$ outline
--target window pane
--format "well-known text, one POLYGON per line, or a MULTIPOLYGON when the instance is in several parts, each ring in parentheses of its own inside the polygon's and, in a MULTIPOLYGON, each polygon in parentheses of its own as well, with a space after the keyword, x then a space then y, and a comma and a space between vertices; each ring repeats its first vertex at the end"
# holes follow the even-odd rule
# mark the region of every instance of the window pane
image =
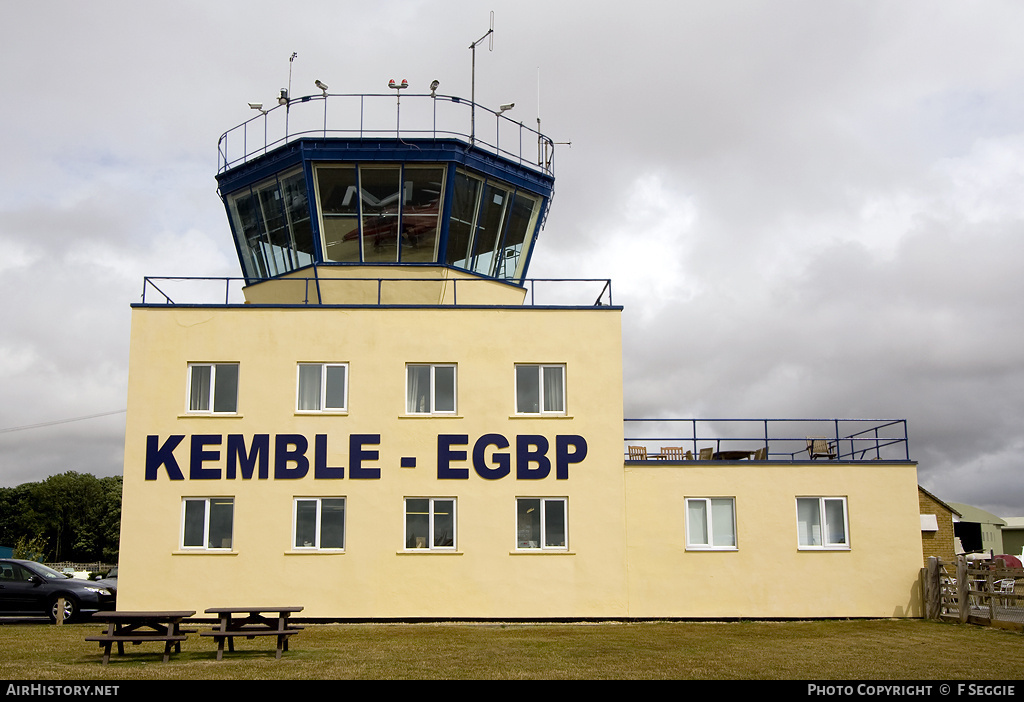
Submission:
POLYGON ((346 405, 345 399, 346 395, 345 389, 346 385, 346 372, 347 368, 344 366, 333 365, 325 367, 327 375, 326 380, 324 409, 345 409, 346 405))
POLYGON ((733 499, 711 499, 711 513, 713 541, 713 546, 724 547, 736 547, 736 539, 734 521, 733 499))
POLYGON ((826 523, 828 530, 828 544, 835 545, 841 545, 846 544, 845 522, 844 511, 844 501, 836 499, 824 499, 825 509, 826 523))
POLYGON ((687 527, 688 543, 692 545, 709 545, 709 537, 707 529, 707 506, 705 500, 687 500, 687 527))
POLYGON ((807 546, 817 546, 822 544, 821 537, 821 524, 819 502, 818 498, 799 498, 797 502, 798 510, 798 524, 799 544, 807 546))
POLYGON ((543 368, 544 378, 544 412, 561 412, 565 409, 563 386, 563 370, 561 367, 554 366, 543 368))
POLYGON ((210 499, 209 548, 232 548, 232 534, 233 500, 229 498, 210 499))
POLYGON ((541 530, 540 499, 519 499, 517 503, 517 548, 540 548, 541 530))
POLYGON ((271 257, 273 272, 278 274, 291 270, 295 267, 290 233, 287 224, 287 219, 282 198, 276 179, 272 184, 260 186, 258 192, 258 199, 260 204, 269 242, 268 251, 271 257))
POLYGON ((341 262, 360 262, 359 221, 359 198, 356 180, 356 171, 354 167, 317 167, 316 172, 320 208, 322 213, 323 229, 322 234, 325 260, 341 262))
POLYGON ((217 364, 214 376, 214 412, 236 412, 237 406, 238 364, 217 364))
POLYGON ((455 522, 454 501, 450 500, 433 500, 434 516, 434 547, 449 547, 454 546, 454 528, 455 522))
POLYGON ((540 405, 539 370, 537 366, 516 366, 516 413, 539 413, 540 405))
POLYGON ((539 211, 538 201, 518 191, 514 196, 513 203, 509 215, 509 222, 499 260, 495 270, 495 275, 500 278, 511 279, 515 277, 526 237, 536 227, 536 217, 539 211))
POLYGON ((433 411, 438 412, 455 412, 455 367, 448 366, 434 367, 434 404, 433 411))
POLYGON ((344 535, 345 499, 322 499, 321 504, 321 531, 320 548, 328 549, 332 548, 339 549, 344 548, 344 535))
POLYGON ((427 548, 429 535, 429 499, 408 499, 406 503, 406 548, 427 548))
POLYGON ((316 411, 321 409, 320 400, 322 366, 318 364, 299 364, 298 384, 299 382, 297 409, 304 411, 316 411))
POLYGON ((507 190, 488 184, 484 190, 478 226, 475 237, 475 253, 473 270, 484 275, 490 275, 494 268, 494 251, 502 232, 505 208, 508 198, 507 190))
POLYGON ((191 368, 189 407, 189 411, 209 411, 209 406, 210 387, 212 367, 207 365, 193 365, 191 368))
POLYGON ((245 191, 228 197, 236 236, 239 243, 239 249, 242 253, 244 271, 247 277, 269 277, 266 261, 263 256, 262 225, 257 214, 257 209, 251 191, 247 188, 245 191))
POLYGON ((566 547, 565 528, 565 502, 562 500, 544 500, 545 534, 545 546, 550 547, 566 547))
POLYGON ((404 171, 404 182, 401 218, 402 235, 401 261, 406 262, 435 262, 435 248, 444 182, 444 168, 412 168, 406 167, 404 171))
POLYGON ((359 167, 360 191, 362 199, 363 258, 364 262, 386 261, 397 262, 398 218, 401 192, 400 167, 359 167))
POLYGON ((407 413, 430 413, 430 366, 418 365, 409 365, 407 369, 407 413))
POLYGON ((462 268, 468 268, 468 251, 470 243, 472 230, 475 224, 481 181, 460 171, 455 176, 453 201, 448 226, 448 242, 445 260, 447 264, 462 268))
POLYGON ((284 196, 284 202, 295 248, 296 263, 301 267, 312 263, 314 253, 309 205, 304 174, 301 170, 282 179, 281 186, 284 196))
POLYGON ((204 547, 204 532, 205 526, 206 504, 205 500, 185 500, 185 507, 184 525, 183 534, 183 546, 188 547, 204 547))
POLYGON ((316 546, 316 520, 317 504, 315 500, 298 500, 296 504, 295 544, 295 548, 312 548, 316 546))

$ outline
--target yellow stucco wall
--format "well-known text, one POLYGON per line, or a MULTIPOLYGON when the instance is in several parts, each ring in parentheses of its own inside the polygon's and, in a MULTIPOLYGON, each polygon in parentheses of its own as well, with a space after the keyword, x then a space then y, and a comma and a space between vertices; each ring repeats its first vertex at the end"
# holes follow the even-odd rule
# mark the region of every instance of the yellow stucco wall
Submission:
MULTIPOLYGON (((230 309, 133 309, 118 606, 123 609, 197 609, 225 605, 299 603, 308 617, 524 617, 594 616, 625 612, 625 528, 621 454, 622 390, 619 310, 603 308, 581 310, 491 309, 273 309, 242 307, 230 309), (188 480, 191 435, 262 434, 304 434, 312 450, 315 434, 327 434, 329 466, 348 466, 348 437, 353 434, 380 434, 379 459, 366 464, 380 469, 379 480, 314 480, 313 471, 300 480, 188 480), (487 481, 473 471, 470 460, 452 464, 469 468, 468 480, 437 479, 438 434, 468 435, 467 453, 479 436, 501 433, 514 447, 517 435, 544 435, 554 452, 557 435, 582 435, 588 443, 588 458, 570 467, 568 479, 519 480, 514 475, 487 481), (289 550, 294 496, 345 496, 347 501, 345 554, 297 554, 289 550), (457 497, 457 553, 407 553, 403 551, 403 497, 457 497), (183 552, 180 548, 182 496, 223 496, 234 497, 234 542, 230 554, 183 552), (515 497, 568 497, 568 553, 515 553, 515 497), (404 414, 406 362, 458 363, 458 414, 453 417, 409 417, 404 414), (348 415, 307 416, 295 413, 297 361, 348 362, 350 378, 348 415), (186 368, 189 361, 239 362, 238 416, 190 416, 186 414, 186 368), (565 363, 568 417, 514 417, 514 363, 565 363), (173 482, 162 467, 156 480, 145 481, 146 439, 154 434, 162 445, 170 435, 185 435, 174 454, 187 479, 173 482), (400 468, 401 457, 417 457, 417 468, 400 468)), ((224 468, 224 444, 218 460, 204 462, 203 468, 224 468)))
POLYGON ((299 309, 242 306, 230 308, 137 307, 133 310, 118 599, 119 609, 203 609, 219 606, 302 605, 303 616, 357 618, 808 617, 919 616, 917 576, 921 550, 915 465, 874 462, 759 463, 623 466, 621 329, 619 309, 443 308, 299 309), (267 480, 225 477, 225 444, 205 446, 220 453, 200 467, 221 472, 219 479, 190 479, 190 436, 253 435, 300 434, 308 439, 311 465, 316 434, 328 436, 327 466, 350 468, 349 436, 379 433, 378 457, 365 465, 380 470, 380 479, 316 479, 313 470, 298 480, 275 479, 272 457, 267 480), (345 553, 298 553, 291 548, 294 497, 346 497, 345 553), (407 552, 403 547, 405 497, 456 497, 458 546, 453 553, 407 552), (530 496, 568 498, 568 551, 523 554, 515 549, 515 499, 530 496), (739 549, 727 552, 686 551, 684 539, 684 497, 735 496, 739 549), (844 496, 848 503, 850 549, 831 553, 797 549, 796 496, 844 496), (180 549, 183 497, 231 496, 234 500, 233 545, 229 552, 193 552, 180 549), (405 416, 405 363, 457 363, 458 412, 449 418, 405 416), (565 363, 567 416, 546 418, 514 416, 515 363, 565 363), (186 412, 188 362, 239 362, 238 415, 197 417, 186 412), (348 412, 308 416, 295 412, 297 362, 349 363, 348 412), (585 437, 587 459, 569 466, 569 479, 521 480, 514 473, 518 435, 543 435, 554 449, 557 435, 585 437), (470 459, 476 439, 498 433, 511 443, 512 474, 492 481, 477 475, 470 459), (173 453, 186 479, 171 481, 165 466, 150 480, 144 479, 149 436, 161 445, 171 436, 185 436, 173 453), (469 470, 466 479, 438 479, 438 436, 466 435, 468 459, 451 465, 469 470), (416 468, 401 468, 401 457, 416 457, 416 468))
POLYGON ((626 471, 627 556, 629 565, 630 617, 891 617, 920 616, 920 528, 917 507, 916 465, 873 462, 742 463, 696 462, 662 466, 627 466, 626 471), (688 497, 735 497, 736 550, 720 551, 686 550, 684 500, 688 497), (836 550, 801 550, 798 546, 796 497, 846 497, 850 549, 836 550))

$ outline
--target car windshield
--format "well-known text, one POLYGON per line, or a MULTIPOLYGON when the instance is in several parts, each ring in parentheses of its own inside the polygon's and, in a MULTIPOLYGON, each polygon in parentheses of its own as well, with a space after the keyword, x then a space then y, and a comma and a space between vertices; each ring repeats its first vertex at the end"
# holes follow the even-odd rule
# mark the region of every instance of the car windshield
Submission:
POLYGON ((42 576, 48 579, 66 579, 71 577, 38 563, 32 563, 30 569, 42 576))

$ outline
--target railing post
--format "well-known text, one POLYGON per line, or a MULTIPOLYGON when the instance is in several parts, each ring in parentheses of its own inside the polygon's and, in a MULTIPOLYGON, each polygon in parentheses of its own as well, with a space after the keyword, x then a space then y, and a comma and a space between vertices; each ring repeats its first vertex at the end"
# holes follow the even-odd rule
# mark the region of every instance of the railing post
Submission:
POLYGON ((967 563, 961 555, 957 560, 956 576, 957 586, 957 600, 959 612, 959 620, 961 624, 967 623, 970 607, 969 596, 969 581, 967 563))

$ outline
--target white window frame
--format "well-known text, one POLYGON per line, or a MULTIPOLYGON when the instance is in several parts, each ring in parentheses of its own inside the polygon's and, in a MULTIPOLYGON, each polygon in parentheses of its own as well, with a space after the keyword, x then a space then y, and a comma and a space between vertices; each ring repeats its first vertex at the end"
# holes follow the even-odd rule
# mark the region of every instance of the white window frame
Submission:
POLYGON ((522 496, 516 498, 516 550, 529 552, 540 551, 568 551, 568 497, 544 497, 522 496), (539 501, 540 519, 540 538, 536 546, 532 546, 521 538, 523 534, 520 522, 520 503, 526 501, 539 501), (562 504, 562 533, 564 538, 562 545, 548 545, 547 522, 547 508, 550 503, 557 503, 562 504))
POLYGON ((350 376, 348 362, 340 362, 319 363, 311 362, 298 362, 296 370, 296 412, 306 414, 347 413, 350 376), (321 368, 319 396, 317 402, 319 407, 315 409, 301 408, 300 404, 302 392, 301 379, 303 367, 317 367, 321 368), (342 368, 344 372, 344 386, 342 407, 327 407, 327 377, 329 368, 342 368))
POLYGON ((514 394, 513 399, 516 415, 539 416, 565 416, 567 412, 567 378, 566 365, 553 363, 542 364, 532 363, 523 363, 514 365, 514 394), (537 375, 538 397, 538 411, 534 412, 522 411, 519 406, 519 369, 536 369, 537 375), (545 384, 544 380, 545 370, 555 368, 561 370, 561 391, 562 405, 559 409, 545 410, 545 384))
POLYGON ((735 501, 735 497, 689 497, 684 499, 684 513, 687 550, 730 551, 738 551, 738 540, 735 501), (714 503, 722 504, 727 503, 730 507, 732 544, 716 544, 716 538, 713 514, 714 503), (691 522, 691 504, 704 503, 704 512, 703 535, 707 538, 703 541, 698 539, 701 535, 691 522))
POLYGON ((802 496, 796 498, 798 542, 798 550, 850 550, 849 520, 847 498, 836 496, 802 496), (805 528, 801 526, 801 501, 811 505, 813 500, 817 502, 817 523, 809 524, 807 528, 811 530, 811 539, 805 538, 808 534, 805 528), (834 520, 830 521, 829 512, 827 508, 828 503, 841 505, 842 511, 842 541, 833 540, 832 533, 836 525, 834 520), (815 528, 818 543, 813 543, 815 528))
POLYGON ((403 524, 403 538, 404 550, 415 552, 450 551, 457 551, 457 536, 458 510, 456 497, 406 497, 404 501, 403 524), (424 546, 410 546, 409 522, 410 508, 409 504, 410 500, 426 500, 428 504, 428 532, 424 546), (435 531, 437 514, 435 510, 436 504, 443 502, 451 502, 452 533, 450 545, 435 546, 437 535, 435 531))
POLYGON ((180 545, 181 550, 198 551, 231 551, 234 544, 233 530, 234 524, 234 497, 220 496, 218 497, 182 497, 182 503, 180 545), (221 503, 230 502, 232 509, 230 534, 228 538, 232 543, 227 546, 210 546, 210 540, 211 502, 217 502, 221 503), (203 504, 203 529, 202 544, 185 544, 189 503, 203 504))
POLYGON ((405 376, 406 380, 405 387, 405 409, 407 415, 423 416, 444 415, 456 415, 458 408, 458 365, 453 363, 407 363, 405 376), (429 380, 430 384, 428 393, 429 407, 424 410, 418 410, 411 406, 410 387, 410 373, 412 368, 429 368, 429 380), (453 406, 450 410, 446 409, 442 410, 437 410, 436 388, 436 371, 441 368, 452 368, 452 402, 453 406))
POLYGON ((331 497, 295 497, 293 502, 292 537, 291 544, 294 551, 321 551, 344 552, 347 538, 347 499, 343 496, 333 496, 331 497), (342 508, 342 545, 326 547, 322 546, 323 510, 323 501, 340 501, 342 508), (302 501, 315 503, 315 528, 314 541, 308 545, 297 545, 298 533, 298 517, 299 505, 302 501))
POLYGON ((186 413, 190 414, 217 415, 230 415, 238 413, 238 400, 240 381, 240 364, 236 362, 189 362, 188 366, 186 392, 186 413), (236 378, 233 409, 224 411, 215 411, 216 403, 217 376, 218 368, 230 366, 234 367, 236 378), (205 398, 196 398, 206 407, 193 409, 193 374, 196 368, 210 368, 210 374, 209 387, 205 398))

